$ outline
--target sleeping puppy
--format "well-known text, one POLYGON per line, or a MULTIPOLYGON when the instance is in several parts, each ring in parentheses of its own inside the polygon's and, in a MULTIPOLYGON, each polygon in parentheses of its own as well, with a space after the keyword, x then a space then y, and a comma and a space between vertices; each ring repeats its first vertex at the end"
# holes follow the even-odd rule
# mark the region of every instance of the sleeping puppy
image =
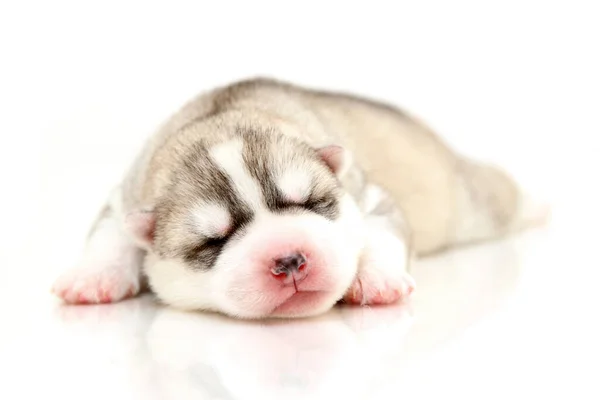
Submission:
POLYGON ((359 305, 389 304, 409 297, 416 286, 407 271, 412 259, 454 246, 496 238, 533 225, 544 217, 545 209, 530 202, 508 175, 491 166, 483 165, 456 154, 425 126, 394 107, 345 94, 316 91, 266 78, 239 82, 202 94, 188 103, 151 137, 121 184, 116 188, 93 226, 80 264, 59 277, 52 290, 67 303, 112 303, 135 295, 147 284, 162 302, 181 309, 215 311, 239 318, 304 317, 324 313, 340 300, 359 305))

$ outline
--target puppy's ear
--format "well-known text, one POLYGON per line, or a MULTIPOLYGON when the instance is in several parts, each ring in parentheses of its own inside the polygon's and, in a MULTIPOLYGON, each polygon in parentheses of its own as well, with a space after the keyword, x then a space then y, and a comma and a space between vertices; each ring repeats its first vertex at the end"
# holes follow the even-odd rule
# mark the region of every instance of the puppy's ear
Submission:
POLYGON ((149 250, 152 246, 154 242, 154 237, 156 221, 155 213, 153 211, 140 210, 129 213, 125 217, 125 228, 129 235, 143 248, 149 250))
POLYGON ((351 165, 351 154, 344 147, 337 145, 329 145, 316 149, 317 153, 321 159, 338 178, 342 178, 348 171, 351 165))

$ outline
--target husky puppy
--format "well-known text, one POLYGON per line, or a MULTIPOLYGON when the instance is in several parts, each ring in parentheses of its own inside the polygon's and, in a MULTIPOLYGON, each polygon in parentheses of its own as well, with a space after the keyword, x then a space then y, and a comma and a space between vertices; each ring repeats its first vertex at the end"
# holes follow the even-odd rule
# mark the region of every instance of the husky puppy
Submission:
POLYGON ((498 169, 469 160, 453 151, 423 124, 392 106, 350 95, 312 90, 269 79, 256 79, 239 82, 199 95, 170 118, 151 138, 98 217, 92 229, 79 265, 63 274, 53 286, 54 293, 68 303, 112 303, 135 295, 147 285, 161 301, 176 308, 215 311, 239 318, 302 317, 324 313, 340 300, 353 304, 387 304, 408 298, 416 286, 407 269, 412 259, 463 244, 497 238, 535 224, 544 214, 544 210, 531 204, 510 177, 498 169))

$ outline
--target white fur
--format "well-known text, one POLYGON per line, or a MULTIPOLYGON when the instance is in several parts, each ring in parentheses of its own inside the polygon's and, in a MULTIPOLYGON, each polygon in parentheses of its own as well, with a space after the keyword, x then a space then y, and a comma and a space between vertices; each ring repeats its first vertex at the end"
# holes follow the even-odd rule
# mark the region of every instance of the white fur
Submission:
POLYGON ((393 232, 387 217, 368 214, 375 210, 379 204, 385 197, 382 189, 376 185, 368 185, 364 190, 362 209, 368 215, 365 219, 366 245, 362 256, 357 279, 361 280, 361 284, 363 291, 362 303, 369 303, 369 295, 380 294, 388 288, 398 289, 403 297, 409 295, 415 286, 415 282, 407 272, 408 266, 412 256, 409 252, 408 244, 404 238, 398 236, 398 232, 393 232))
POLYGON ((221 169, 230 176, 240 197, 254 209, 259 209, 263 207, 263 198, 261 190, 258 184, 249 173, 244 162, 242 153, 243 149, 243 144, 241 140, 237 139, 216 145, 210 151, 210 155, 221 169))
POLYGON ((304 202, 308 197, 310 195, 312 180, 311 176, 307 170, 298 168, 287 168, 277 179, 277 185, 280 190, 288 201, 299 203, 304 202))
MULTIPOLYGON (((319 314, 328 310, 342 297, 356 275, 359 257, 364 243, 361 214, 354 200, 347 194, 340 200, 340 216, 335 222, 313 213, 294 215, 284 215, 272 213, 265 207, 260 186, 248 172, 242 157, 242 141, 235 140, 214 146, 210 151, 210 155, 223 171, 230 176, 240 197, 254 209, 254 219, 245 229, 244 235, 228 245, 212 268, 206 271, 194 271, 180 259, 161 259, 150 252, 146 264, 146 272, 154 292, 165 302, 179 308, 217 311, 240 318, 258 318, 272 316, 298 317, 319 314), (301 284, 318 286, 322 284, 321 288, 308 289, 318 294, 313 299, 314 303, 304 309, 281 315, 273 314, 275 308, 296 293, 293 287, 284 288, 268 273, 269 269, 262 257, 268 257, 279 248, 294 247, 299 242, 311 249, 317 258, 326 259, 325 266, 309 272, 309 277, 301 284)), ((287 194, 291 201, 304 201, 310 193, 311 180, 308 173, 292 168, 283 171, 276 181, 283 193, 287 194)), ((198 207, 194 212, 197 225, 203 229, 212 224, 226 220, 224 212, 217 206, 198 207)))
POLYGON ((231 225, 231 216, 227 208, 219 204, 214 203, 212 204, 207 204, 199 205, 194 209, 192 213, 194 221, 194 226, 197 232, 207 237, 221 237, 227 234, 231 225))
POLYGON ((366 242, 364 256, 365 264, 362 268, 377 268, 391 277, 399 277, 407 270, 408 250, 407 243, 389 229, 384 217, 369 217, 365 219, 366 242))
POLYGON ((408 263, 411 259, 407 242, 391 231, 385 217, 378 217, 370 216, 365 219, 365 225, 366 241, 364 250, 361 256, 361 262, 356 279, 350 291, 360 291, 361 299, 361 304, 371 304, 376 297, 395 299, 394 291, 398 292, 400 298, 408 298, 416 286, 414 279, 407 273, 408 263))
POLYGON ((359 238, 352 238, 352 230, 344 234, 344 229, 361 231, 359 226, 352 226, 352 219, 340 220, 337 224, 314 214, 307 214, 299 216, 281 216, 269 215, 257 220, 254 225, 252 231, 248 232, 246 239, 223 255, 215 267, 222 271, 217 280, 218 285, 227 289, 217 292, 219 302, 225 311, 235 315, 261 317, 265 310, 269 311, 270 304, 264 304, 269 301, 269 293, 264 293, 248 284, 254 278, 250 272, 247 277, 239 276, 239 266, 256 248, 256 242, 252 240, 252 236, 259 238, 267 236, 274 232, 278 236, 284 236, 286 231, 297 230, 301 232, 324 251, 329 257, 325 273, 332 278, 327 286, 329 297, 317 307, 313 307, 303 316, 319 314, 332 307, 336 301, 340 299, 351 283, 356 273, 358 257, 361 243, 359 238), (238 298, 231 296, 231 291, 240 291, 244 294, 238 298))
POLYGON ((118 219, 107 217, 100 222, 92 235, 89 239, 81 261, 76 267, 65 272, 55 283, 53 287, 53 292, 66 301, 72 303, 87 302, 91 303, 104 302, 113 302, 138 293, 140 288, 140 274, 143 252, 122 229, 118 219))
POLYGON ((374 185, 368 185, 365 189, 363 196, 363 200, 362 209, 365 214, 371 213, 377 206, 383 198, 383 192, 378 186, 374 185))
POLYGON ((209 271, 201 272, 192 270, 180 260, 161 260, 150 253, 146 271, 153 289, 162 300, 176 307, 184 309, 196 309, 217 311, 241 318, 259 318, 269 316, 277 304, 273 304, 273 298, 279 294, 263 289, 258 278, 266 274, 259 270, 265 266, 252 263, 251 256, 257 252, 266 239, 280 240, 282 236, 299 233, 326 254, 331 263, 324 269, 323 274, 328 281, 326 297, 320 300, 315 306, 296 315, 285 315, 294 317, 320 314, 333 306, 343 295, 356 275, 359 255, 364 243, 361 215, 354 201, 347 195, 341 200, 341 217, 334 222, 314 214, 291 216, 262 213, 248 226, 245 235, 222 253, 216 264, 209 271))

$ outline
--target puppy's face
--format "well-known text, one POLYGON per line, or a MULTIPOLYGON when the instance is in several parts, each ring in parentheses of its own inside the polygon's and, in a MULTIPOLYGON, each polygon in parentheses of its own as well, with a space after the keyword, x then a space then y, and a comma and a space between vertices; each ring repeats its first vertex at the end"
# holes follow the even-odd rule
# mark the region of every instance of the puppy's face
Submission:
POLYGON ((171 191, 156 207, 154 213, 156 221, 152 244, 146 262, 146 270, 152 290, 165 302, 179 308, 211 310, 242 318, 295 317, 315 315, 327 311, 342 297, 355 276, 362 242, 359 211, 354 201, 340 187, 336 174, 342 169, 340 148, 331 147, 315 150, 300 142, 275 135, 243 134, 212 145, 198 145, 182 163, 180 170, 174 172, 171 191))

